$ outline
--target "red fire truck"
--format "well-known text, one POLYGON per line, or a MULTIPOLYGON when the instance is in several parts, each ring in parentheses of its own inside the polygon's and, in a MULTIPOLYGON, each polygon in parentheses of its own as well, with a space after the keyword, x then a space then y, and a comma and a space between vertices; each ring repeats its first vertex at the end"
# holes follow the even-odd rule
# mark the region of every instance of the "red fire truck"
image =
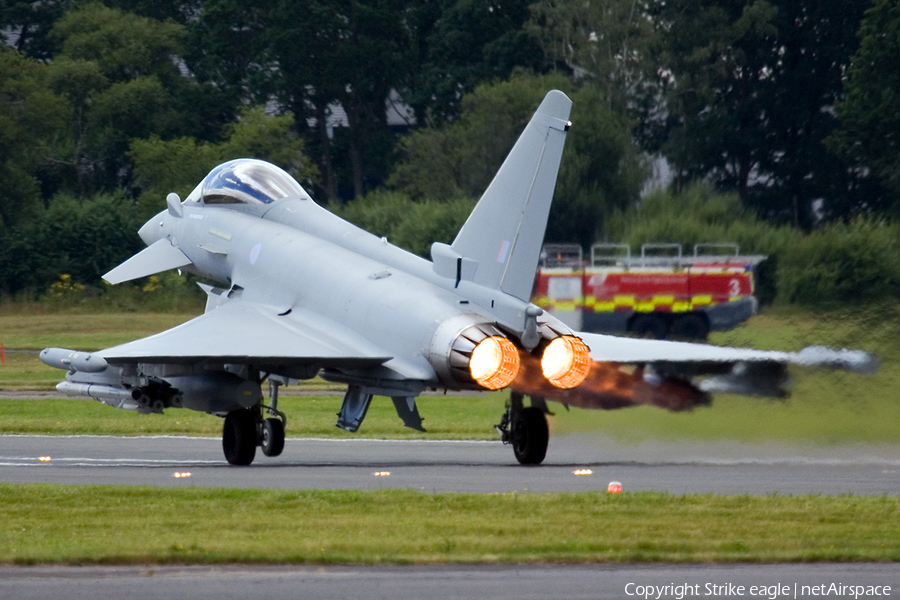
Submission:
POLYGON ((729 330, 754 314, 757 307, 754 291, 754 269, 767 257, 763 255, 740 255, 737 244, 696 244, 692 256, 683 256, 681 244, 656 243, 642 245, 640 256, 632 256, 630 246, 623 244, 594 244, 589 261, 583 260, 581 246, 569 244, 547 244, 543 248, 532 301, 577 331, 617 333, 627 332, 659 339, 667 338, 705 339, 710 330, 729 330))

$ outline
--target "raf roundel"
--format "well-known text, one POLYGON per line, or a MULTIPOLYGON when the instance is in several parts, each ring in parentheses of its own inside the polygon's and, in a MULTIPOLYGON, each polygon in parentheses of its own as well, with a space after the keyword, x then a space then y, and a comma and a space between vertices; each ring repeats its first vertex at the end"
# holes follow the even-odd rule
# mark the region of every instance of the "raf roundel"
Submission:
MULTIPOLYGON (((171 193, 165 207, 138 231, 148 247, 104 275, 111 285, 182 268, 218 285, 202 284, 208 299, 204 313, 168 331, 92 353, 49 347, 39 354, 43 363, 67 373, 56 390, 67 395, 89 397, 116 408, 159 414, 167 410, 192 410, 222 417, 222 450, 229 465, 251 465, 259 446, 266 457, 278 457, 285 448, 286 414, 277 408, 280 385, 317 377, 346 387, 336 426, 352 433, 360 429, 374 395, 388 396, 405 427, 424 432, 416 398, 427 390, 467 391, 511 388, 497 431, 521 464, 538 464, 545 459, 549 437, 546 400, 577 407, 608 409, 647 404, 679 411, 709 402, 711 391, 784 397, 788 363, 872 371, 878 362, 865 352, 814 347, 798 352, 778 352, 578 332, 530 301, 565 140, 571 101, 560 91, 549 92, 451 244, 433 243, 429 262, 356 227, 315 203, 288 172, 257 159, 236 159, 215 167, 183 203, 171 193), (268 245, 262 267, 257 271, 264 239, 268 245)), ((559 284, 566 303, 584 298, 582 274, 568 274, 559 284)), ((627 305, 638 310, 639 297, 633 296, 627 305)))

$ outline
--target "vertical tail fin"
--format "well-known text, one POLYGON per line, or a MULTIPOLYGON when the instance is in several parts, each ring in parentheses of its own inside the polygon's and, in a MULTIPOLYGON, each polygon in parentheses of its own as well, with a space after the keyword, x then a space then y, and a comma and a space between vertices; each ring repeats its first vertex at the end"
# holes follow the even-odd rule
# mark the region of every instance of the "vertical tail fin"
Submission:
POLYGON ((548 93, 451 245, 454 251, 477 264, 473 279, 475 283, 494 288, 526 301, 530 298, 563 149, 572 102, 564 93, 555 90, 548 93))

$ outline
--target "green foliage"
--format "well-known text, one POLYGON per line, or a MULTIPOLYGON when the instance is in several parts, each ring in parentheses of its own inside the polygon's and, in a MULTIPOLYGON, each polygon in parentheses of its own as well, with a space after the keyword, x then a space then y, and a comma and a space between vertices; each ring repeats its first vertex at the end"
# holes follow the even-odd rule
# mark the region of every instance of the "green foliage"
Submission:
POLYGON ((776 271, 781 300, 807 303, 858 297, 881 298, 896 288, 892 226, 877 217, 896 216, 900 158, 893 132, 898 127, 895 68, 900 11, 896 0, 875 0, 863 19, 866 4, 849 0, 610 1, 586 4, 572 0, 516 1, 490 5, 470 0, 256 2, 148 3, 135 0, 14 2, 0 6, 0 27, 11 34, 0 54, 0 289, 44 291, 65 272, 91 288, 99 273, 87 274, 87 263, 109 268, 108 240, 96 240, 98 259, 86 245, 72 252, 42 219, 68 217, 52 211, 55 200, 101 194, 140 199, 137 220, 157 211, 170 190, 185 196, 217 162, 244 155, 273 161, 309 185, 321 174, 320 199, 372 191, 402 157, 389 182, 416 203, 392 199, 380 210, 371 197, 346 213, 391 223, 379 230, 393 241, 426 255, 430 237, 449 240, 462 220, 462 200, 480 195, 548 88, 562 89, 575 101, 547 241, 576 241, 585 246, 603 237, 738 241, 745 249, 774 255, 762 269, 776 271), (640 139, 646 152, 664 151, 675 166, 677 189, 700 177, 734 193, 762 219, 812 229, 816 221, 809 204, 821 198, 824 219, 844 222, 806 237, 760 224, 731 200, 686 201, 656 220, 632 224, 610 215, 636 204, 645 168, 631 138, 640 139), (419 128, 397 145, 384 116, 385 97, 394 88, 414 107, 419 128), (329 135, 326 121, 334 102, 341 102, 348 124, 329 135), (238 110, 275 99, 284 116, 268 117, 261 108, 238 110), (546 69, 554 75, 524 75, 546 69))
POLYGON ((179 76, 177 68, 171 57, 180 53, 185 27, 175 23, 150 19, 131 13, 107 7, 99 2, 90 2, 68 12, 54 24, 52 37, 60 43, 62 55, 72 59, 95 61, 110 82, 123 82, 142 77, 155 75, 165 79, 171 79, 179 76))
POLYGON ((831 561, 897 561, 900 557, 900 499, 892 497, 801 495, 676 495, 652 492, 509 493, 497 494, 430 493, 417 490, 284 490, 193 487, 203 472, 175 487, 148 486, 0 484, 0 519, 9 525, 0 541, 0 561, 6 564, 266 564, 475 564, 496 565, 620 563, 757 563, 831 561))
POLYGON ((374 192, 365 197, 346 204, 335 211, 342 217, 362 228, 376 235, 385 237, 392 243, 422 257, 429 257, 432 243, 436 241, 447 243, 451 243, 474 206, 471 201, 464 199, 456 199, 443 202, 429 201, 416 202, 401 193, 393 192, 374 192))
POLYGON ((47 196, 60 189, 84 196, 129 186, 132 165, 127 155, 130 140, 155 135, 164 139, 181 136, 209 137, 220 129, 222 120, 232 114, 220 106, 221 93, 211 86, 204 86, 181 69, 186 27, 171 21, 160 21, 91 2, 76 4, 55 23, 50 37, 60 49, 48 67, 52 88, 70 101, 74 111, 65 138, 60 139, 55 147, 54 163, 57 167, 53 190, 44 190, 47 196))
POLYGON ((142 223, 135 205, 120 194, 98 196, 87 200, 65 195, 56 198, 33 218, 7 234, 0 248, 0 278, 10 291, 25 289, 44 291, 64 273, 69 274, 74 282, 95 285, 99 283, 101 275, 144 247, 136 233, 142 223))
POLYGON ((478 197, 485 189, 546 93, 553 88, 568 90, 572 87, 566 78, 559 75, 538 78, 521 74, 506 81, 483 85, 461 99, 461 112, 459 120, 442 128, 423 128, 412 133, 401 141, 401 149, 405 156, 392 175, 389 184, 417 199, 426 198, 440 200, 457 197, 462 193, 470 197, 478 197))
POLYGON ((15 40, 15 49, 30 58, 45 60, 50 57, 54 49, 54 45, 48 37, 52 26, 76 0, 51 0, 36 2, 29 0, 4 0, 0 5, 0 26, 10 37, 9 41, 15 40))
POLYGON ((340 183, 343 195, 362 196, 367 188, 386 177, 392 157, 393 135, 386 122, 385 103, 391 90, 401 89, 415 65, 410 39, 417 34, 417 15, 428 8, 406 0, 356 0, 352 3, 332 0, 237 2, 230 0, 212 0, 204 3, 192 28, 197 68, 239 101, 255 104, 275 99, 294 115, 296 132, 304 136, 318 162, 324 179, 320 197, 336 199, 340 183), (344 122, 333 133, 328 122, 335 103, 340 103, 344 122))
POLYGON ((414 198, 447 199, 463 194, 476 198, 483 193, 547 91, 557 89, 567 92, 573 100, 572 127, 568 135, 546 238, 555 242, 575 241, 587 245, 593 241, 605 215, 636 200, 645 171, 630 137, 627 120, 610 110, 602 94, 594 87, 575 88, 568 79, 560 75, 536 76, 520 74, 506 81, 481 86, 462 99, 462 112, 459 120, 440 129, 421 129, 406 137, 401 144, 406 156, 392 176, 390 184, 414 198))
POLYGON ((240 121, 224 128, 224 140, 219 143, 208 143, 185 137, 166 141, 152 135, 147 139, 133 139, 129 155, 134 162, 135 183, 143 190, 139 200, 143 214, 148 217, 162 208, 164 196, 174 191, 184 199, 215 165, 236 158, 258 158, 276 164, 301 181, 317 177, 317 169, 305 155, 303 141, 290 132, 292 115, 267 116, 263 107, 250 107, 242 111, 240 121))
POLYGON ((53 93, 48 84, 48 70, 46 66, 5 47, 0 47, 0 187, 2 191, 0 198, 0 227, 14 225, 17 220, 33 211, 40 200, 40 184, 37 175, 50 154, 49 148, 57 135, 59 129, 63 128, 69 117, 69 107, 66 101, 53 93))
POLYGON ((658 66, 651 50, 660 41, 652 20, 646 17, 645 3, 632 0, 607 0, 603 2, 584 2, 580 0, 539 0, 530 6, 531 16, 524 29, 539 40, 546 60, 553 66, 564 65, 581 81, 587 82, 601 90, 608 105, 622 112, 629 112, 638 106, 657 103, 652 97, 659 91, 655 73, 658 66))
POLYGON ((738 243, 743 253, 766 254, 771 257, 762 266, 758 281, 763 303, 773 300, 776 288, 779 301, 807 305, 873 302, 900 295, 900 226, 868 218, 858 218, 848 224, 834 223, 807 234, 785 226, 775 226, 761 221, 743 207, 736 195, 715 194, 708 184, 694 184, 680 194, 664 191, 653 192, 642 199, 640 206, 616 215, 610 225, 609 236, 629 243, 636 248, 646 242, 671 242, 683 244, 688 253, 696 243, 738 243))
POLYGON ((572 126, 567 137, 545 239, 554 242, 576 242, 586 247, 599 238, 606 218, 615 211, 624 209, 637 201, 641 185, 647 174, 646 166, 633 143, 628 120, 608 107, 608 103, 598 87, 585 86, 573 91, 572 126))
POLYGON ((673 164, 679 186, 697 178, 710 178, 719 189, 737 191, 746 205, 755 207, 765 218, 810 228, 816 219, 810 203, 823 198, 825 217, 846 219, 871 208, 872 190, 859 186, 859 175, 828 152, 822 142, 838 125, 833 108, 841 93, 844 74, 858 43, 854 33, 867 3, 850 0, 740 0, 716 1, 676 0, 651 4, 653 20, 662 35, 658 74, 666 90, 664 116, 655 105, 643 116, 642 129, 646 149, 660 148, 673 164))
MULTIPOLYGON (((170 271, 137 280, 112 286, 105 283, 99 290, 95 289, 96 297, 84 297, 76 304, 70 304, 66 309, 71 310, 77 308, 84 310, 133 313, 145 311, 168 312, 190 312, 197 313, 201 311, 207 296, 196 283, 196 277, 174 271, 170 271)), ((49 295, 45 295, 40 300, 51 308, 60 308, 49 295)))
POLYGON ((223 157, 217 145, 199 142, 195 138, 183 137, 165 141, 152 134, 148 139, 135 139, 131 141, 129 154, 135 165, 134 170, 135 183, 142 191, 138 201, 142 208, 142 213, 148 216, 162 209, 165 196, 172 191, 178 193, 183 200, 211 169, 221 162, 223 157))
POLYGON ((89 146, 94 149, 96 160, 108 161, 118 156, 133 138, 143 138, 155 132, 170 130, 169 122, 175 118, 168 104, 169 95, 158 78, 154 76, 143 76, 129 80, 114 83, 91 99, 86 140, 89 146))
POLYGON ((530 15, 529 8, 532 0, 511 0, 500 3, 475 0, 448 0, 437 2, 429 2, 430 6, 419 8, 417 26, 418 39, 414 39, 410 62, 414 71, 409 78, 415 83, 409 91, 408 100, 415 107, 418 119, 428 118, 430 124, 442 124, 455 121, 466 110, 461 105, 461 98, 475 91, 477 87, 488 82, 509 78, 518 67, 538 71, 544 63, 542 48, 534 34, 523 27, 530 15))
POLYGON ((795 238, 779 259, 781 273, 780 286, 789 301, 800 304, 868 302, 900 296, 900 225, 887 225, 867 218, 860 218, 848 224, 831 224, 808 235, 795 238))
POLYGON ((891 195, 881 201, 896 214, 900 192, 900 143, 897 139, 897 132, 900 128, 900 76, 896 68, 896 59, 900 51, 900 4, 895 0, 875 0, 862 21, 859 33, 861 40, 859 49, 853 57, 844 86, 846 98, 836 106, 841 126, 828 140, 831 147, 856 167, 861 175, 871 168, 876 176, 891 190, 891 195))

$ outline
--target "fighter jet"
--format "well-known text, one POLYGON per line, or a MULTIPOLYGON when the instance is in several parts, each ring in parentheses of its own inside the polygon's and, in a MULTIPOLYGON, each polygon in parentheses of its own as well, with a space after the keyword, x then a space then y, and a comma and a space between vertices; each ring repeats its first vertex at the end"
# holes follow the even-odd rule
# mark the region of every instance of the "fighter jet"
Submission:
POLYGON ((507 408, 496 427, 521 464, 542 463, 548 447, 547 399, 585 408, 613 408, 646 403, 681 411, 708 402, 711 391, 783 396, 789 362, 870 371, 875 360, 863 352, 817 348, 791 353, 615 337, 576 332, 529 302, 569 122, 571 102, 561 91, 549 92, 451 245, 434 243, 429 262, 343 220, 316 204, 298 182, 275 165, 252 159, 231 160, 213 169, 184 201, 169 193, 167 207, 138 231, 148 247, 103 276, 111 285, 178 268, 215 283, 202 285, 208 297, 203 315, 162 333, 94 353, 48 348, 40 356, 46 364, 69 371, 57 390, 68 395, 90 397, 118 408, 157 414, 171 407, 200 411, 224 417, 222 443, 226 460, 233 465, 250 465, 259 446, 266 456, 278 456, 284 448, 286 416, 278 407, 279 386, 318 376, 347 386, 336 426, 355 432, 363 422, 373 396, 389 396, 405 426, 423 429, 415 399, 426 390, 511 390, 507 408))

